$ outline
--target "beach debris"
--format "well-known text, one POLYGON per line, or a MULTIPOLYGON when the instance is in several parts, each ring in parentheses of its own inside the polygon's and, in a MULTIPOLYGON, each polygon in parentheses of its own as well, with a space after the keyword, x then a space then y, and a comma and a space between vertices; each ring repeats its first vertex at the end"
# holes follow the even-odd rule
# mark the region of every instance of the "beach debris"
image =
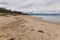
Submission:
POLYGON ((42 30, 38 30, 38 32, 44 33, 44 31, 42 30))

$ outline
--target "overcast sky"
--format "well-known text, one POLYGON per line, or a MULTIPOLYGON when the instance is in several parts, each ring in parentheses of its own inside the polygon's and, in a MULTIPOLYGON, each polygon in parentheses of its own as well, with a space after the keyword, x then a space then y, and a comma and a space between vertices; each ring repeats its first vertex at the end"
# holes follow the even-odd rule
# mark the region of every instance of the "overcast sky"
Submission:
POLYGON ((0 7, 4 7, 8 9, 21 11, 24 12, 26 12, 31 13, 29 12, 36 13, 59 13, 60 11, 60 0, 0 0, 0 7))

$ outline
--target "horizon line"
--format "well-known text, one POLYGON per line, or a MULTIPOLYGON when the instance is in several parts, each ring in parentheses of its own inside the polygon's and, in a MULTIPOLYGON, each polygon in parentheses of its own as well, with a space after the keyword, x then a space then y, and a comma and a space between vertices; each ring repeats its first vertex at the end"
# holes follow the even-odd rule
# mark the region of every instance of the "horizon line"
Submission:
POLYGON ((60 14, 28 14, 31 15, 40 15, 51 16, 60 16, 60 14))

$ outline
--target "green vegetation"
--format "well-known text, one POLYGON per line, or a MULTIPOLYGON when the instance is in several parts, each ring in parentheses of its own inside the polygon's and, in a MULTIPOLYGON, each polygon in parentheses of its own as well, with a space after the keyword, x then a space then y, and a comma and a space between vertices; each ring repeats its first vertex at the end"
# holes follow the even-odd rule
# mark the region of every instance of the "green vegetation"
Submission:
POLYGON ((8 17, 8 15, 14 16, 21 15, 23 14, 11 13, 0 13, 0 16, 4 16, 8 17))
POLYGON ((12 11, 7 9, 3 7, 1 8, 0 6, 0 16, 4 16, 8 17, 8 15, 16 16, 19 15, 28 15, 28 14, 20 12, 21 11, 12 11))

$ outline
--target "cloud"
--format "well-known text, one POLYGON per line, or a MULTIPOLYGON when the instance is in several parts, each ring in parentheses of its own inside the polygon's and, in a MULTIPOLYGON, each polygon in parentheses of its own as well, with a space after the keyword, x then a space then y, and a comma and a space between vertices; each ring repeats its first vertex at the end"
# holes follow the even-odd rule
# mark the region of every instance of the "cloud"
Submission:
POLYGON ((26 12, 31 13, 29 12, 36 13, 55 13, 59 11, 60 11, 60 0, 4 0, 6 1, 2 0, 0 2, 0 6, 3 7, 1 6, 8 8, 6 9, 16 10, 24 12, 26 12))

